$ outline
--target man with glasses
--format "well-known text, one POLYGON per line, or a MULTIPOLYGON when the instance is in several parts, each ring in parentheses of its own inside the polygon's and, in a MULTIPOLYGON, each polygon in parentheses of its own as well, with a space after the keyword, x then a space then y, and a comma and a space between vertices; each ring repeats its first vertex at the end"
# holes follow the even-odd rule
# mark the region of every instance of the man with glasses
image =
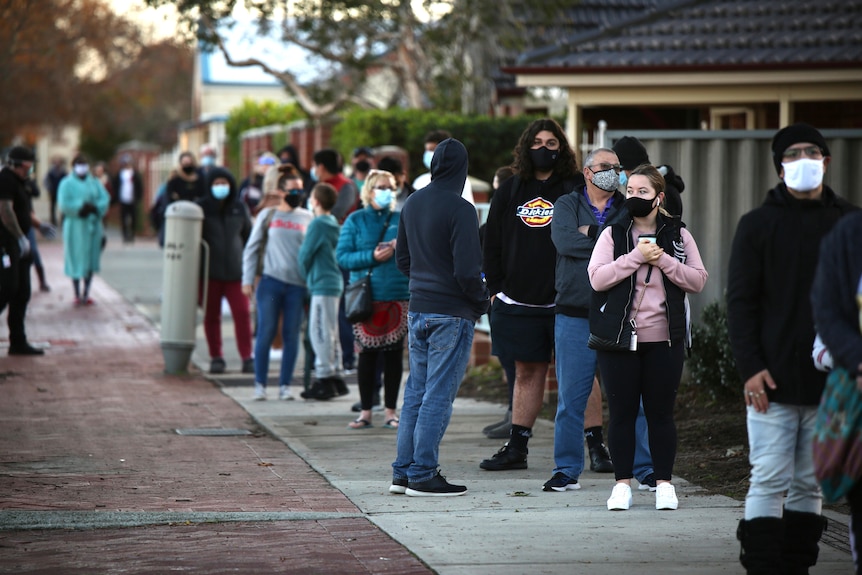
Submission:
POLYGON ((822 182, 831 158, 827 143, 817 128, 801 123, 785 127, 775 134, 771 146, 775 170, 783 181, 769 191, 763 204, 741 217, 733 241, 728 270, 727 305, 730 342, 742 380, 752 469, 743 518, 736 533, 742 545, 740 560, 748 573, 805 573, 817 562, 819 541, 826 522, 821 515, 822 497, 813 466, 812 441, 816 413, 826 376, 815 368, 810 354, 815 337, 810 296, 821 240, 841 216, 856 208, 822 182))
MULTIPOLYGON (((553 477, 544 484, 544 490, 560 492, 579 489, 578 479, 584 467, 584 448, 581 432, 585 430, 585 415, 592 392, 598 400, 598 420, 589 421, 591 434, 597 433, 592 429, 598 422, 597 432, 601 434, 601 395, 594 378, 596 371, 596 352, 587 346, 589 338, 589 312, 592 293, 587 268, 596 239, 604 228, 628 216, 624 206, 625 197, 618 191, 620 167, 616 153, 606 148, 598 148, 587 155, 583 172, 585 183, 557 200, 554 219, 551 224, 551 237, 557 252, 555 282, 555 349, 558 401, 555 422, 554 451, 555 467, 553 477)), ((614 471, 602 442, 597 446, 590 445, 592 471, 614 471), (597 468, 595 463, 598 451, 606 457, 609 466, 597 468)))

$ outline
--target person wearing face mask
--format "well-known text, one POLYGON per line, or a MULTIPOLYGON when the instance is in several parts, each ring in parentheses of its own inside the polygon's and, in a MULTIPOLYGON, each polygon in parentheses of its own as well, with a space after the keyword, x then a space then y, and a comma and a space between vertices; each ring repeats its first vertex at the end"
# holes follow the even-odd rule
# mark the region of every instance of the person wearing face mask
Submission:
POLYGON ((206 183, 197 167, 195 157, 193 153, 187 151, 181 153, 178 158, 179 164, 174 175, 167 181, 164 194, 159 197, 151 212, 151 219, 159 224, 159 245, 163 247, 165 234, 164 217, 168 205, 179 200, 189 201, 193 202, 207 194, 206 183))
POLYGON ((138 207, 143 198, 143 183, 140 173, 135 169, 132 156, 128 154, 123 154, 120 159, 120 169, 113 178, 112 185, 114 200, 120 204, 120 220, 124 243, 133 243, 137 224, 138 207))
POLYGON ((509 358, 515 362, 515 380, 509 441, 494 456, 479 463, 480 468, 490 471, 527 469, 528 440, 542 406, 548 369, 554 350, 556 248, 551 238, 551 228, 556 204, 560 197, 584 186, 584 180, 562 127, 552 118, 532 121, 521 135, 514 152, 513 170, 515 175, 507 180, 495 192, 489 208, 483 246, 483 266, 492 299, 491 326, 493 355, 509 358))
POLYGON ((216 374, 225 373, 226 367, 223 355, 221 327, 222 321, 222 298, 227 300, 233 320, 237 348, 242 362, 241 373, 254 373, 254 366, 252 356, 252 332, 248 297, 241 291, 243 248, 250 235, 251 221, 247 207, 239 200, 234 177, 227 169, 215 167, 210 170, 208 183, 209 193, 196 201, 203 211, 202 239, 207 242, 209 258, 208 277, 202 279, 199 297, 203 297, 204 280, 206 283, 207 299, 204 314, 204 328, 211 360, 210 373, 216 374))
MULTIPOLYGON (((632 170, 643 164, 652 164, 644 146, 637 138, 630 136, 624 136, 615 142, 612 148, 619 158, 619 162, 623 169, 619 174, 619 181, 621 186, 625 187, 628 176, 632 170)), ((665 178, 665 196, 664 209, 673 216, 682 218, 683 210, 681 195, 685 189, 685 185, 681 177, 675 173, 671 166, 663 164, 657 167, 665 178)))
POLYGON ((368 320, 353 324, 353 333, 359 352, 357 371, 357 378, 362 406, 359 417, 348 425, 352 429, 372 428, 372 414, 375 373, 378 356, 382 354, 384 365, 384 402, 385 420, 384 427, 394 429, 398 426, 396 407, 403 370, 403 347, 407 329, 408 280, 397 268, 394 256, 400 215, 394 208, 396 181, 391 173, 373 169, 369 174, 360 197, 365 207, 351 214, 344 222, 336 249, 337 262, 341 268, 349 271, 349 283, 357 281, 371 271, 371 289, 374 312, 368 320))
POLYGON ((99 180, 90 173, 88 159, 79 153, 72 161, 73 172, 62 180, 58 192, 58 207, 63 219, 64 267, 65 274, 72 279, 74 292, 75 307, 94 304, 89 294, 93 274, 100 270, 101 247, 104 230, 102 220, 110 205, 110 196, 99 180), (83 292, 80 286, 83 279, 83 292))
MULTIPOLYGON (((561 197, 555 205, 555 217, 551 224, 551 236, 557 251, 555 285, 557 293, 555 303, 555 364, 558 386, 558 397, 554 439, 555 465, 553 477, 543 486, 545 491, 563 491, 580 489, 578 479, 584 467, 584 445, 579 436, 582 429, 589 447, 590 469, 596 472, 613 472, 614 468, 602 438, 602 396, 598 381, 595 377, 597 366, 595 352, 587 347, 589 335, 589 310, 592 292, 587 273, 587 265, 597 238, 604 228, 629 217, 624 205, 626 199, 618 190, 618 174, 621 170, 616 154, 608 148, 598 148, 586 155, 583 173, 586 184, 561 197)), ((650 463, 637 478, 640 483, 649 485, 648 476, 652 471, 650 463)))
POLYGON ((252 173, 241 182, 239 186, 239 194, 240 198, 246 205, 253 214, 264 195, 264 178, 267 171, 273 167, 279 164, 278 158, 270 152, 266 151, 260 154, 255 162, 252 173))
POLYGON ((309 211, 301 207, 305 199, 300 175, 293 165, 286 164, 279 167, 281 174, 278 181, 278 188, 284 195, 278 207, 263 209, 255 220, 251 233, 243 251, 242 291, 248 298, 255 294, 257 315, 257 332, 254 348, 255 389, 253 399, 260 401, 268 399, 266 393, 269 367, 270 351, 281 317, 283 347, 279 380, 279 400, 295 400, 290 385, 299 349, 300 333, 307 284, 300 271, 299 253, 307 228, 313 217, 309 211), (262 274, 255 288, 258 271, 258 263, 262 258, 262 274))
POLYGON ((7 154, 5 165, 0 170, 0 314, 8 308, 7 323, 9 330, 9 355, 31 356, 45 354, 42 349, 31 346, 27 339, 25 328, 26 313, 31 294, 30 269, 33 259, 33 248, 30 239, 33 226, 38 227, 43 235, 49 237, 53 227, 40 222, 34 217, 28 185, 35 163, 35 156, 32 150, 23 146, 14 146, 7 154))
POLYGON ((826 141, 817 129, 801 122, 778 130, 771 142, 774 167, 782 182, 769 191, 763 204, 740 218, 732 244, 728 269, 727 302, 728 334, 743 386, 752 470, 744 515, 736 532, 742 548, 740 558, 748 573, 771 573, 777 564, 786 572, 806 573, 818 558, 818 542, 826 523, 822 515, 822 494, 814 473, 812 443, 817 406, 824 388, 826 375, 815 368, 809 354, 816 335, 809 296, 813 283, 821 240, 842 216, 857 209, 822 182, 832 157, 826 141))
POLYGON ((628 510, 632 502, 631 484, 636 442, 636 420, 642 399, 648 426, 649 442, 657 485, 655 507, 660 510, 677 510, 678 500, 671 479, 676 449, 676 430, 673 417, 674 405, 682 371, 685 348, 685 294, 702 292, 708 277, 695 241, 684 225, 661 208, 664 197, 664 178, 654 166, 642 165, 632 171, 627 183, 625 207, 629 217, 616 222, 600 233, 586 270, 593 290, 589 318, 589 347, 594 349, 607 395, 610 416, 609 439, 614 451, 614 470, 616 483, 606 504, 609 510, 628 510))
MULTIPOLYGON (((428 185, 432 178, 430 169, 433 156, 437 146, 441 142, 446 139, 451 138, 451 134, 445 130, 434 130, 427 133, 424 139, 424 150, 422 158, 423 164, 428 171, 415 178, 412 184, 412 189, 417 190, 428 185)), ((468 177, 464 184, 461 196, 475 206, 471 183, 468 177)))

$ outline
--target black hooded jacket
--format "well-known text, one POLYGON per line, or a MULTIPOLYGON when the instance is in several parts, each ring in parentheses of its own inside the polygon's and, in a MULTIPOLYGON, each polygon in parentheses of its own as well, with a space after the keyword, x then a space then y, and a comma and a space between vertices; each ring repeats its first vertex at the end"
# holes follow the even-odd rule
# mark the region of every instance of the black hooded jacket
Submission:
POLYGON ((766 389, 770 401, 794 405, 818 405, 825 381, 825 374, 816 370, 811 357, 815 331, 809 295, 812 288, 821 240, 842 216, 856 208, 825 185, 820 200, 799 200, 792 197, 783 183, 769 191, 763 204, 743 216, 738 223, 731 250, 728 272, 727 303, 728 327, 731 346, 742 380, 746 381, 761 370, 768 369, 777 386, 776 390, 766 389))
POLYGON ((479 241, 478 220, 474 206, 462 198, 461 194, 467 176, 468 160, 467 152, 462 143, 450 138, 437 145, 431 165, 431 183, 408 197, 401 212, 396 247, 397 268, 409 278, 410 310, 415 312, 434 313, 464 318, 474 322, 487 311, 490 297, 482 275, 482 255, 479 241))
POLYGON ((242 260, 243 250, 251 230, 251 221, 248 209, 244 203, 239 200, 237 187, 234 178, 230 172, 223 168, 217 167, 211 169, 205 195, 197 200, 204 213, 202 236, 209 246, 209 279, 221 281, 242 281, 242 260), (230 190, 228 197, 223 200, 214 198, 211 191, 212 183, 217 177, 229 180, 230 190))

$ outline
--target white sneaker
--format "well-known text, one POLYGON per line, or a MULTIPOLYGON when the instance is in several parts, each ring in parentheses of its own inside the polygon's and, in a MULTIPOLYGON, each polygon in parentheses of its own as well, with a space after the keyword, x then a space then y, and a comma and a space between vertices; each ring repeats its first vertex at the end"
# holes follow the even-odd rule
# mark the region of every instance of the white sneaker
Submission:
POLYGON ((293 395, 289 386, 284 386, 280 388, 279 397, 280 400, 291 401, 295 399, 293 395))
POLYGON ((656 494, 656 510, 676 510, 678 507, 678 499, 675 493, 675 489, 673 485, 669 483, 662 483, 657 485, 656 494))
POLYGON ((264 401, 267 399, 266 394, 266 388, 263 384, 256 382, 253 397, 253 401, 264 401))
POLYGON ((632 495, 631 487, 623 483, 617 483, 613 488, 611 496, 607 501, 608 510, 627 510, 631 507, 632 495))

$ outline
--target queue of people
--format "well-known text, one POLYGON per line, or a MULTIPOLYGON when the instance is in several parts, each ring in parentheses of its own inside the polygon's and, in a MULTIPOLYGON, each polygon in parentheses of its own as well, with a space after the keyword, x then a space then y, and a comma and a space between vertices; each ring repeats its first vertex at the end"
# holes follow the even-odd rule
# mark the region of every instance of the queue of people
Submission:
MULTIPOLYGON (((163 204, 180 199, 196 200, 204 209, 206 238, 220 247, 211 256, 210 276, 204 279, 219 305, 207 306, 205 325, 213 373, 223 371, 219 315, 222 295, 229 300, 243 371, 255 375, 254 399, 267 400, 269 349, 278 330, 283 340, 278 399, 295 399, 290 387, 308 305, 308 337, 315 357, 316 387, 302 394, 321 401, 345 393, 344 374, 356 365, 360 394, 358 417, 347 426, 360 431, 371 427, 378 387, 382 381, 384 426, 397 431, 390 493, 410 496, 463 496, 468 487, 447 482, 439 468, 439 446, 466 366, 476 320, 490 309, 493 353, 513 365, 510 416, 495 426, 494 437, 505 435, 509 441, 478 466, 490 472, 527 469, 528 443, 541 405, 548 368, 553 359, 560 393, 555 421, 553 476, 543 486, 549 493, 580 490, 586 439, 595 471, 613 471, 616 481, 607 500, 608 511, 627 511, 632 504, 632 481, 655 493, 655 509, 674 510, 679 506, 672 479, 677 440, 673 415, 684 357, 691 344, 687 294, 701 292, 709 278, 692 231, 682 221, 682 180, 670 166, 653 164, 636 138, 622 138, 613 148, 598 148, 587 154, 582 167, 557 121, 547 118, 534 121, 523 132, 492 201, 483 234, 467 191, 467 149, 444 131, 429 132, 424 160, 429 172, 409 187, 403 166, 391 157, 374 166, 373 150, 357 148, 352 179, 343 175, 341 155, 331 149, 317 150, 307 175, 290 161, 298 161, 295 148, 261 155, 246 186, 237 186, 230 172, 209 163, 201 170, 192 153, 182 153, 176 174, 166 185, 163 204), (340 303, 345 284, 369 277, 373 304, 371 316, 346 327, 340 303), (603 390, 609 409, 609 453, 590 406, 600 405, 603 390), (405 341, 409 343, 410 371, 400 418, 398 405, 405 341), (254 297, 257 323, 253 328, 248 303, 254 297), (530 261, 532 273, 525 274, 520 263, 530 261)), ((747 573, 804 572, 817 563, 819 539, 826 525, 811 449, 814 417, 827 377, 814 366, 809 349, 816 338, 813 317, 819 321, 823 344, 836 351, 837 363, 856 375, 860 369, 858 303, 854 300, 862 284, 851 244, 858 218, 844 226, 838 223, 857 208, 822 183, 831 154, 823 136, 813 127, 798 123, 778 131, 772 141, 773 162, 780 181, 762 204, 739 220, 730 259, 727 299, 731 346, 744 383, 752 479, 737 535, 747 573)), ((111 197, 80 154, 72 163, 73 172, 59 181, 55 206, 63 217, 67 275, 72 278, 77 305, 89 305, 92 274, 99 271, 101 222, 111 197)), ((22 261, 30 252, 24 228, 33 225, 23 206, 13 205, 30 224, 5 229, 4 251, 22 261)), ((125 173, 112 184, 134 201, 136 183, 133 173, 125 173)), ((855 534, 862 533, 859 488, 850 492, 855 534)), ((1 189, 0 202, 17 201, 18 194, 1 189)), ((18 166, 26 167, 28 155, 18 153, 18 166)))

